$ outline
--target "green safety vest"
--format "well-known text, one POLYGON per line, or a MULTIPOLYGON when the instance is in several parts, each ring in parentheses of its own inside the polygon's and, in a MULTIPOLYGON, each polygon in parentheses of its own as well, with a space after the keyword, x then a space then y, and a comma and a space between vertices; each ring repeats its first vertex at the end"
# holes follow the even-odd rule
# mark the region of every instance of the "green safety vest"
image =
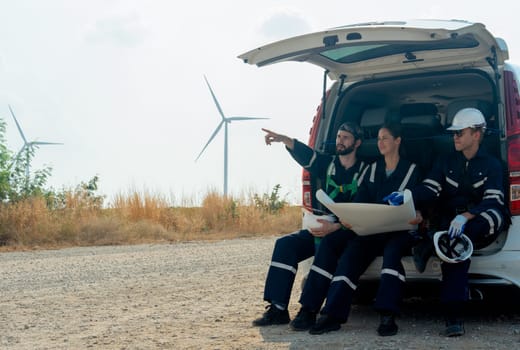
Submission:
MULTIPOLYGON (((349 184, 337 184, 332 178, 335 174, 336 170, 335 163, 335 155, 327 170, 326 179, 326 191, 331 199, 335 199, 339 193, 346 193, 350 190, 352 198, 356 193, 358 188, 358 183, 359 171, 354 174, 352 182, 349 184)), ((363 166, 363 162, 361 162, 360 168, 364 167, 363 166)))

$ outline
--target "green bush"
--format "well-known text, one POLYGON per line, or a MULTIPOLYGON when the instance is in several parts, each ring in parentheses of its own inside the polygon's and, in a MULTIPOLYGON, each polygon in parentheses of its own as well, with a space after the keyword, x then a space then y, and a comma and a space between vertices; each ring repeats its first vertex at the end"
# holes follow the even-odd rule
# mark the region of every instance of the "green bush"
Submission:
POLYGON ((5 135, 6 131, 6 124, 4 120, 0 118, 0 202, 7 203, 15 203, 22 200, 36 197, 45 198, 49 209, 62 209, 68 207, 78 207, 78 206, 96 209, 102 208, 104 197, 96 194, 99 178, 95 176, 87 182, 81 182, 74 190, 66 189, 59 191, 46 188, 47 182, 52 172, 52 167, 46 167, 29 171, 33 159, 35 154, 35 145, 29 145, 15 155, 7 148, 5 135))
POLYGON ((258 194, 254 194, 253 199, 255 206, 259 209, 267 213, 272 214, 276 214, 280 212, 288 203, 285 198, 281 198, 279 193, 281 186, 280 184, 276 184, 270 194, 265 193, 260 196, 258 194))

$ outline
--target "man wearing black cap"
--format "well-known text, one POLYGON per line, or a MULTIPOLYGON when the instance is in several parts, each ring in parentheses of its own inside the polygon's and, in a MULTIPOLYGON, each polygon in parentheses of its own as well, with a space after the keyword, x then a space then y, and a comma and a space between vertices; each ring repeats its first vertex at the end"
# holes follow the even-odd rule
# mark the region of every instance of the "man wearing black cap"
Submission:
MULTIPOLYGON (((291 322, 287 308, 296 274, 298 263, 313 256, 318 247, 317 243, 322 237, 334 233, 343 235, 346 241, 355 236, 353 232, 344 228, 337 220, 329 220, 317 218, 318 225, 313 228, 303 229, 277 239, 275 245, 266 281, 264 292, 264 300, 270 303, 261 317, 253 321, 253 326, 264 326, 290 323, 291 328, 295 330, 306 330, 315 324, 316 313, 302 309, 291 322)), ((327 194, 337 202, 350 202, 356 193, 358 185, 357 181, 365 166, 363 162, 357 159, 356 152, 362 141, 362 131, 358 125, 346 122, 339 127, 336 138, 336 155, 320 154, 298 140, 262 128, 265 133, 265 144, 270 145, 274 142, 282 142, 295 160, 313 175, 323 180, 327 194)))

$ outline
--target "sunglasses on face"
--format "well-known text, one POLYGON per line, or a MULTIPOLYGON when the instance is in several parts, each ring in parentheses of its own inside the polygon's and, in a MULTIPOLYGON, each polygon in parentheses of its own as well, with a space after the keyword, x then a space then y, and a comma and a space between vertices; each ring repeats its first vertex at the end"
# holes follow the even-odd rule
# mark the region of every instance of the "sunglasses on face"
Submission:
POLYGON ((482 128, 478 127, 472 127, 463 129, 459 130, 456 130, 452 131, 453 135, 456 137, 460 137, 464 135, 465 130, 469 130, 467 129, 474 130, 483 130, 482 128))
POLYGON ((457 137, 461 137, 464 133, 465 129, 460 129, 462 130, 456 130, 452 131, 453 135, 453 136, 457 137))

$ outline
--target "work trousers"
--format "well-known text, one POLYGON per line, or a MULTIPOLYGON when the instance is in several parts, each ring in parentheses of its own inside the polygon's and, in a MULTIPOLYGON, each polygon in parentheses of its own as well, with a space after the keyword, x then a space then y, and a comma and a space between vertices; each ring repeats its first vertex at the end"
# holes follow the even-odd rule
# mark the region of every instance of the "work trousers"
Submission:
MULTIPOLYGON (((279 305, 287 307, 298 268, 298 263, 310 257, 314 256, 316 247, 314 237, 308 230, 301 230, 291 234, 281 237, 276 240, 270 265, 267 275, 264 291, 264 300, 279 305)), ((338 230, 328 235, 339 234, 345 234, 345 230, 338 230)), ((321 242, 326 240, 322 238, 321 242)))
POLYGON ((347 321, 350 311, 353 295, 357 287, 360 277, 377 256, 383 255, 383 263, 380 282, 375 305, 376 310, 398 313, 405 277, 404 269, 401 262, 401 257, 410 251, 411 235, 406 231, 395 232, 365 236, 359 236, 349 241, 336 264, 333 260, 341 246, 341 239, 336 246, 333 241, 323 240, 310 272, 300 300, 301 306, 317 312, 326 297, 326 303, 321 312, 332 316, 343 322, 347 321))
MULTIPOLYGON (((442 262, 441 267, 442 273, 441 296, 441 302, 452 304, 467 301, 469 296, 468 272, 470 267, 471 260, 468 259, 462 262, 452 263, 442 262)), ((494 224, 496 229, 490 235, 490 225, 488 219, 479 215, 466 223, 464 230, 464 234, 469 237, 473 244, 475 249, 481 248, 491 243, 496 237, 503 225, 502 221, 494 224)))

